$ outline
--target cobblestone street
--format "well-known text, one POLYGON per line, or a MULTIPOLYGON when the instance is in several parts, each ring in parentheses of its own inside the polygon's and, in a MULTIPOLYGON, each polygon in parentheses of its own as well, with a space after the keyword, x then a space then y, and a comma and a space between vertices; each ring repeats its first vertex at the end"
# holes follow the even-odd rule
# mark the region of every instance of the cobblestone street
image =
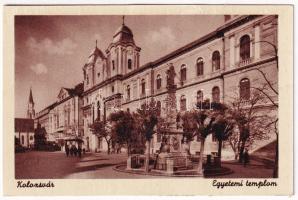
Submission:
MULTIPOLYGON (((105 178, 170 178, 171 177, 155 176, 125 173, 113 170, 115 166, 126 162, 127 156, 126 154, 115 154, 107 155, 106 153, 86 154, 81 158, 75 157, 66 157, 63 152, 36 152, 19 153, 16 154, 16 171, 15 169, 17 179, 58 179, 62 178, 79 179, 89 179, 96 178, 98 179, 105 178)), ((245 167, 233 162, 224 162, 222 165, 231 169, 235 172, 229 175, 214 177, 210 178, 270 178, 272 174, 272 168, 264 165, 256 161, 252 161, 251 164, 245 167)), ((172 178, 178 178, 177 176, 172 178)))

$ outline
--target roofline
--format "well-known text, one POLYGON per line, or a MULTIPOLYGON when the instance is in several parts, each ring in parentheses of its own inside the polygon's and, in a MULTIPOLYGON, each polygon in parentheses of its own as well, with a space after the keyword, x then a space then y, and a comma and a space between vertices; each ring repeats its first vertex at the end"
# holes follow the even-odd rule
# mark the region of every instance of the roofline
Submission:
POLYGON ((233 20, 229 21, 223 25, 211 32, 203 36, 198 39, 183 46, 165 55, 165 56, 161 57, 156 60, 152 62, 147 63, 143 65, 137 70, 132 72, 132 73, 124 75, 124 78, 127 78, 135 74, 145 70, 151 67, 152 68, 156 67, 172 59, 188 52, 199 46, 200 46, 206 43, 215 38, 219 38, 223 37, 223 33, 236 26, 238 26, 247 21, 250 21, 258 17, 260 17, 263 15, 243 15, 245 16, 240 16, 236 18, 233 20))
POLYGON ((102 82, 83 92, 83 96, 94 91, 99 88, 104 86, 116 79, 124 80, 136 74, 144 71, 151 68, 152 69, 170 60, 188 52, 199 46, 200 46, 216 38, 220 38, 224 36, 224 32, 228 31, 230 29, 252 20, 263 15, 243 15, 229 21, 223 25, 219 27, 213 31, 203 36, 198 39, 183 46, 169 53, 164 56, 159 58, 154 61, 146 63, 136 70, 124 75, 118 75, 108 79, 102 82))

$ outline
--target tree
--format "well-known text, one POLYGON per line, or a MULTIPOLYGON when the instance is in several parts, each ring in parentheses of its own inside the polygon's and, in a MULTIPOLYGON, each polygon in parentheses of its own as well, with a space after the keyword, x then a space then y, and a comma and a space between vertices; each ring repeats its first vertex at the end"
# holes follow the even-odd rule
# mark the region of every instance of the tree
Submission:
POLYGON ((142 134, 144 134, 146 141, 146 151, 145 168, 145 172, 149 172, 150 151, 150 142, 152 138, 154 133, 154 129, 158 122, 158 116, 159 112, 160 112, 156 101, 152 98, 148 104, 146 103, 141 105, 141 108, 137 109, 137 112, 135 116, 136 117, 136 121, 139 126, 138 127, 142 134))
POLYGON ((190 145, 190 143, 194 138, 197 134, 197 124, 193 116, 193 113, 191 112, 185 112, 182 116, 181 118, 182 120, 183 138, 182 141, 185 141, 184 139, 186 139, 186 143, 189 145, 190 145))
POLYGON ((196 134, 200 139, 200 144, 201 142, 200 149, 200 158, 198 168, 198 174, 204 175, 203 174, 203 166, 204 146, 205 140, 208 135, 212 133, 212 125, 215 120, 214 116, 213 115, 213 111, 209 110, 195 110, 191 111, 186 111, 183 117, 182 116, 183 121, 184 129, 189 131, 190 132, 194 131, 196 134))
POLYGON ((47 135, 45 128, 40 126, 42 125, 39 123, 38 122, 37 127, 35 130, 34 137, 34 141, 35 149, 39 150, 40 149, 44 146, 46 145, 46 133, 47 135))
POLYGON ((213 123, 213 127, 212 127, 214 134, 214 135, 218 141, 218 153, 219 161, 221 161, 222 143, 230 137, 233 133, 234 123, 235 125, 234 119, 233 121, 231 114, 230 116, 226 109, 224 110, 222 110, 216 118, 215 122, 213 123))
POLYGON ((270 130, 268 129, 270 118, 266 112, 260 111, 259 107, 265 103, 266 103, 266 99, 265 99, 263 94, 257 90, 253 90, 251 95, 249 99, 238 98, 233 101, 229 110, 230 114, 235 121, 239 135, 234 131, 228 139, 228 141, 234 151, 235 154, 239 154, 239 162, 242 162, 242 156, 245 148, 249 148, 253 145, 255 141, 260 140, 264 140, 269 138, 268 135, 270 130))
POLYGON ((109 121, 111 121, 112 126, 115 132, 117 138, 117 142, 120 144, 125 144, 127 147, 127 151, 128 155, 130 155, 131 149, 132 146, 137 139, 135 130, 136 124, 131 113, 124 111, 120 110, 122 111, 118 111, 111 114, 109 118, 109 121))
POLYGON ((115 137, 115 134, 114 136, 111 125, 109 122, 99 121, 101 120, 95 120, 93 124, 90 126, 91 130, 96 136, 100 138, 104 138, 106 142, 108 147, 108 152, 106 153, 110 154, 111 145, 112 141, 115 137))

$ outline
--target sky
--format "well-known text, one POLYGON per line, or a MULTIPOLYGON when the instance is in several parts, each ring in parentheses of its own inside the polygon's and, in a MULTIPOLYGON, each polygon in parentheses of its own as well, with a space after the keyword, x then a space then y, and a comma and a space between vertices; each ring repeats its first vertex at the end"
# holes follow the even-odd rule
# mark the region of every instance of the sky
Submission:
MULTIPOLYGON (((38 112, 47 106, 55 102, 61 87, 70 88, 83 81, 83 73, 82 68, 87 61, 87 58, 95 47, 95 40, 98 40, 98 46, 104 53, 112 40, 114 33, 122 23, 122 16, 93 15, 95 16, 15 16, 15 117, 26 117, 30 86, 32 89, 33 97, 35 104, 35 111, 38 112)), ((207 34, 222 25, 225 18, 221 15, 186 15, 144 16, 125 16, 125 23, 133 32, 136 45, 141 47, 140 60, 141 65, 155 60, 207 34)))

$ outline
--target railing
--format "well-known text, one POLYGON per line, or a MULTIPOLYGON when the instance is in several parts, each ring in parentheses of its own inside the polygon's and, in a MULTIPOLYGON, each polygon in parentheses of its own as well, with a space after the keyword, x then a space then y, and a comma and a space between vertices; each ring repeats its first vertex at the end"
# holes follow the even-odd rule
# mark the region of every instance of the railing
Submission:
POLYGON ((244 59, 240 61, 239 60, 238 66, 240 67, 245 66, 251 63, 252 63, 253 59, 251 56, 250 58, 244 59))

